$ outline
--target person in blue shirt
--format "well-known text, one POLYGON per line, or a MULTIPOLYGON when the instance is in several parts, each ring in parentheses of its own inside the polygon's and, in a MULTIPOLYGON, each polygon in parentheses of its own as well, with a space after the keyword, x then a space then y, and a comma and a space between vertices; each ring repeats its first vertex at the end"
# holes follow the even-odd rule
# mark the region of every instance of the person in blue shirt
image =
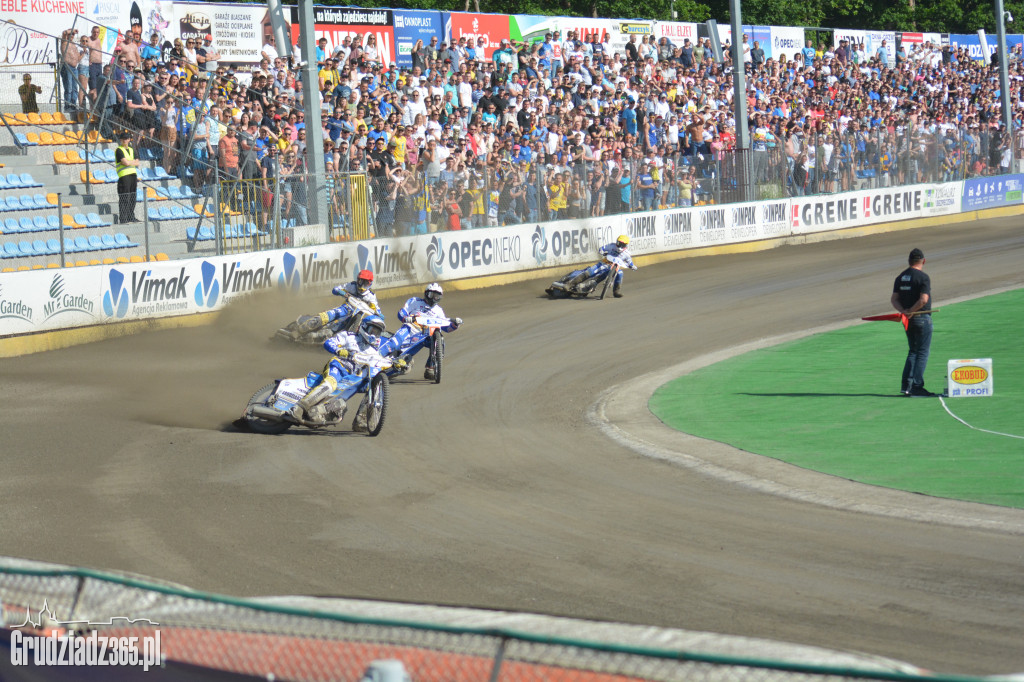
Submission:
POLYGON ((161 61, 160 57, 162 53, 161 49, 158 43, 159 39, 159 33, 153 33, 148 44, 142 44, 139 51, 141 59, 152 59, 155 63, 161 61))
POLYGON ((645 161, 641 166, 641 170, 637 177, 639 193, 639 197, 642 203, 644 210, 653 210, 655 206, 656 184, 651 173, 651 163, 645 159, 645 161))
POLYGON ((812 67, 816 54, 815 50, 812 46, 812 41, 807 39, 806 46, 801 50, 803 57, 805 67, 812 67))
POLYGON ((888 54, 887 41, 883 39, 879 48, 876 53, 879 59, 883 66, 888 64, 888 54))
POLYGON ((632 98, 628 98, 622 111, 619 116, 619 120, 623 122, 626 133, 630 135, 637 135, 637 130, 636 113, 633 108, 634 103, 632 98))

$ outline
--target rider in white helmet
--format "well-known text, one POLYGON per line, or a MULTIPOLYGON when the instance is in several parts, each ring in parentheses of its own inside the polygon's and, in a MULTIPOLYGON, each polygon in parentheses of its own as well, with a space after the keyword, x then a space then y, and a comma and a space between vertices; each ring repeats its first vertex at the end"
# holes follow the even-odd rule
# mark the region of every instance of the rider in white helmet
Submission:
MULTIPOLYGON (((321 381, 310 389, 308 393, 292 408, 291 415, 300 421, 307 419, 315 421, 313 414, 317 405, 325 401, 337 388, 339 382, 344 374, 353 374, 357 367, 348 359, 354 354, 369 351, 379 352, 381 337, 385 330, 385 321, 380 315, 369 315, 363 319, 356 333, 343 331, 324 342, 323 347, 333 355, 323 370, 321 381)), ((367 398, 364 394, 363 400, 359 406, 353 425, 354 431, 366 431, 366 418, 367 398)))
MULTIPOLYGON (((402 309, 398 311, 397 317, 403 324, 393 336, 382 344, 380 350, 382 355, 389 356, 401 348, 413 332, 414 318, 419 315, 426 315, 440 317, 447 317, 439 304, 443 294, 443 290, 440 284, 435 282, 427 286, 422 297, 413 297, 407 300, 402 309)), ((425 346, 425 341, 411 346, 401 358, 407 361, 425 346)), ((435 378, 432 358, 428 358, 424 373, 424 378, 430 380, 435 378)), ((462 318, 452 318, 450 325, 440 328, 444 332, 450 332, 456 330, 462 323, 462 318)))

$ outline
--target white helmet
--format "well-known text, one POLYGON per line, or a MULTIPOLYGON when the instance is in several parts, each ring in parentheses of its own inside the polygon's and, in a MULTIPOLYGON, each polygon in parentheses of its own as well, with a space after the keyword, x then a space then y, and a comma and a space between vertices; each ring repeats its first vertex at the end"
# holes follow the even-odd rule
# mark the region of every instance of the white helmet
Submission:
POLYGON ((362 320, 359 329, 358 334, 366 343, 375 348, 379 348, 382 334, 385 332, 385 322, 382 316, 376 315, 369 315, 362 320))
POLYGON ((440 284, 435 282, 428 285, 425 290, 423 298, 432 306, 434 305, 438 305, 443 295, 443 290, 440 284))

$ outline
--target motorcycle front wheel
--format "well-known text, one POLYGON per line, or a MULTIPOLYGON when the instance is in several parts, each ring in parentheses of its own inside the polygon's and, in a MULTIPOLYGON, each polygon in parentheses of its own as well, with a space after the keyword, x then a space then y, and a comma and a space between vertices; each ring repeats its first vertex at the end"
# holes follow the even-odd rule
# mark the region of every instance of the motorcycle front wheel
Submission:
POLYGON ((389 381, 386 374, 380 371, 371 381, 367 403, 367 435, 373 437, 380 433, 384 425, 389 399, 389 381))
POLYGON ((262 434, 271 435, 275 435, 286 432, 291 426, 291 423, 273 421, 251 416, 248 408, 254 405, 265 405, 277 388, 277 382, 275 381, 261 388, 251 397, 243 414, 243 418, 251 431, 262 434))
POLYGON ((438 329, 433 335, 431 346, 431 356, 433 361, 434 371, 434 383, 439 384, 441 380, 442 363, 444 354, 444 337, 438 329))

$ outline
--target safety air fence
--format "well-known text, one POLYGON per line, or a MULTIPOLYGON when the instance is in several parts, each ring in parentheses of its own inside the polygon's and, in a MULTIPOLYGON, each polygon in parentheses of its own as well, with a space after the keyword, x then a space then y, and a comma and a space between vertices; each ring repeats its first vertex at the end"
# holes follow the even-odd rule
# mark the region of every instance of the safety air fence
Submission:
POLYGON ((95 665, 100 650, 104 661, 135 664, 134 668, 94 668, 88 679, 316 680, 398 682, 622 682, 653 680, 669 682, 741 682, 875 680, 969 682, 978 678, 945 678, 901 662, 871 656, 747 638, 718 637, 710 634, 491 611, 307 598, 232 599, 105 573, 8 559, 0 570, 0 600, 3 622, 0 632, 0 679, 83 679, 60 667, 60 659, 95 665))
MULTIPOLYGON (((58 329, 217 311, 240 298, 273 289, 324 291, 364 269, 374 271, 376 287, 383 289, 421 283, 471 278, 574 265, 595 260, 598 248, 621 234, 631 235, 631 250, 635 256, 774 239, 798 238, 809 234, 910 219, 952 215, 991 207, 1021 205, 1024 175, 1017 174, 944 183, 924 184, 727 205, 716 205, 551 222, 352 241, 169 261, 37 270, 0 274, 0 337, 58 329)), ((289 244, 315 243, 324 230, 323 224, 294 227, 289 244)))

